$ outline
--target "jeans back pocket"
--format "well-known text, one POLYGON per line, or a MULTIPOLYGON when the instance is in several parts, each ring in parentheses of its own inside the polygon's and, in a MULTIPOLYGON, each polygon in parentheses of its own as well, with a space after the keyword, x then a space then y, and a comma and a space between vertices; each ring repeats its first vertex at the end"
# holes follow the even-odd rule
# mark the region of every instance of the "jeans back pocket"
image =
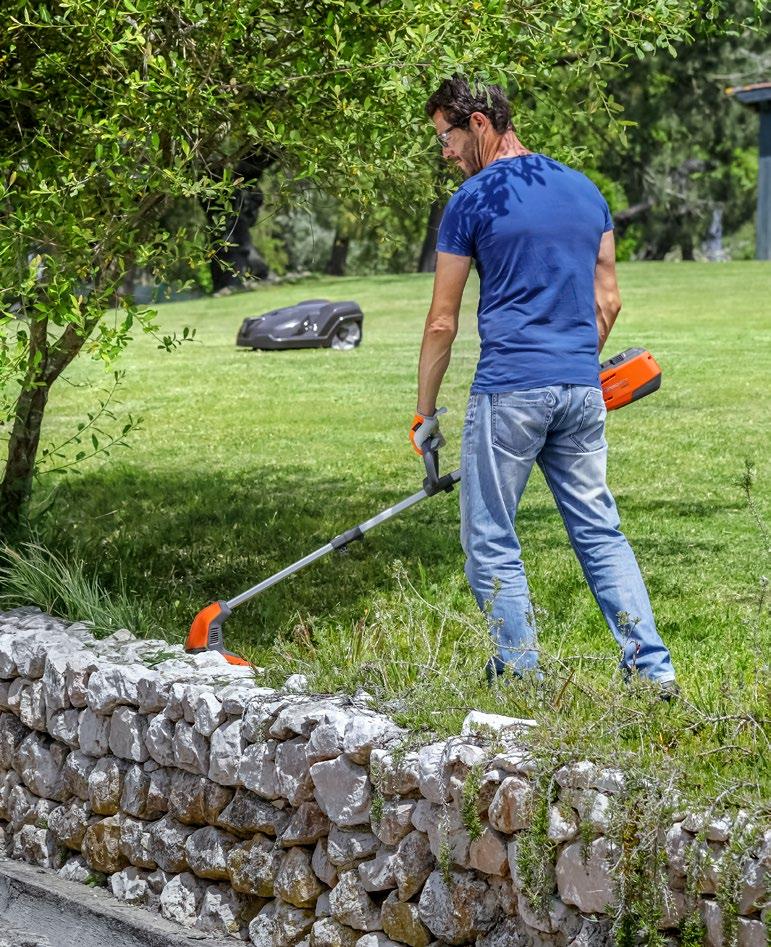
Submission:
POLYGON ((584 397, 578 426, 570 435, 575 444, 584 452, 592 452, 605 446, 604 432, 607 413, 601 389, 589 388, 584 397))
POLYGON ((542 447, 550 424, 556 400, 550 391, 513 391, 493 394, 492 399, 492 434, 494 446, 518 457, 534 457, 542 447))

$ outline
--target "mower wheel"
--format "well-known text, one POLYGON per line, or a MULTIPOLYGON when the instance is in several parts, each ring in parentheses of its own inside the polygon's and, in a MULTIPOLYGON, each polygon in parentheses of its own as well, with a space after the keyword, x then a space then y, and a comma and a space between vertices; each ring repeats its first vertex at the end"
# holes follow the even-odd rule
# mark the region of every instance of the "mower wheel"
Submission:
POLYGON ((359 322, 355 320, 345 320, 336 328, 331 338, 330 347, 339 350, 349 350, 355 348, 360 344, 362 336, 361 326, 359 322))

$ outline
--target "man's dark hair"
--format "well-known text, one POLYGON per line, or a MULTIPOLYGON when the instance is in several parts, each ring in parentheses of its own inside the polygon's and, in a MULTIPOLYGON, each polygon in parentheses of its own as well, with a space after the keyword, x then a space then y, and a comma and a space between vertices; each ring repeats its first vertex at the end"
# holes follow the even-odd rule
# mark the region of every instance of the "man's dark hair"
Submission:
POLYGON ((487 116, 496 131, 501 135, 512 126, 510 105, 504 92, 499 85, 485 85, 475 81, 472 86, 461 74, 456 74, 444 81, 428 100, 426 104, 426 112, 431 118, 439 109, 451 125, 466 128, 472 113, 479 112, 487 116))

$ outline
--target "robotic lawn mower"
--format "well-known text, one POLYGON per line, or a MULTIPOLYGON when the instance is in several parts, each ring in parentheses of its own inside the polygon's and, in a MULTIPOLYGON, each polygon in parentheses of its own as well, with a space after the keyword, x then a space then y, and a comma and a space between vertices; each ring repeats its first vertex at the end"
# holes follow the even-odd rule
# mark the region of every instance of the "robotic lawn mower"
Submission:
POLYGON ((237 345, 255 350, 269 350, 311 348, 331 348, 341 350, 353 349, 361 343, 362 335, 363 314, 358 304, 352 301, 334 302, 316 299, 303 301, 295 305, 276 309, 260 316, 245 318, 237 336, 237 345))

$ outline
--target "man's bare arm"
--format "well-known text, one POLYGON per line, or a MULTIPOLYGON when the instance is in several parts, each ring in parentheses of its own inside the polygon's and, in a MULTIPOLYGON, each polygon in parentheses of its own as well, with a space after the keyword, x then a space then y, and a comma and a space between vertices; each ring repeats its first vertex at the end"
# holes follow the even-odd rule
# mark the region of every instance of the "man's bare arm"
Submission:
POLYGON ((607 231, 602 237, 595 270, 595 297, 596 317, 599 340, 598 352, 602 351, 621 307, 621 302, 616 273, 614 231, 607 231))
POLYGON ((470 267, 470 257, 438 252, 432 300, 425 326, 419 361, 417 412, 425 416, 434 415, 436 408, 436 402, 443 377, 449 364, 452 344, 457 333, 460 306, 470 267))

